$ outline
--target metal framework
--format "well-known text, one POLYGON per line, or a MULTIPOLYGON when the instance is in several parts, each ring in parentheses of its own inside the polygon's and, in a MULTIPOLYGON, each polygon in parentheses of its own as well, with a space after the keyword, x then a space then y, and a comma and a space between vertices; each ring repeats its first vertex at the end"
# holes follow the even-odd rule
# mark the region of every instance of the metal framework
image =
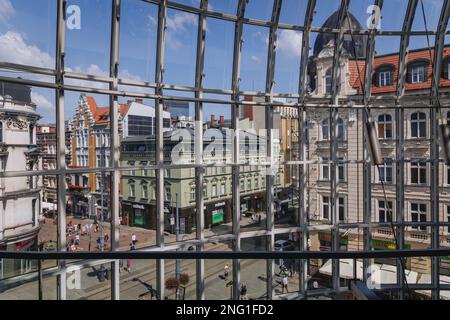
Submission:
MULTIPOLYGON (((55 0, 57 4, 55 69, 36 67, 0 61, 0 69, 54 77, 54 82, 17 78, 1 75, 0 81, 22 84, 55 90, 57 137, 57 168, 53 170, 29 172, 0 172, 0 177, 15 177, 53 175, 58 176, 58 254, 20 253, 21 258, 40 259, 59 259, 56 267, 43 273, 57 275, 57 298, 64 301, 67 297, 66 286, 66 221, 66 176, 77 173, 108 172, 111 177, 111 252, 70 254, 72 259, 106 259, 112 265, 111 299, 120 300, 119 259, 130 257, 137 259, 156 259, 157 290, 161 298, 165 296, 165 259, 196 259, 196 299, 205 300, 205 259, 232 258, 232 299, 240 299, 239 287, 241 283, 241 259, 266 259, 266 299, 273 299, 275 279, 274 259, 288 257, 299 260, 299 296, 305 297, 310 294, 308 288, 309 259, 332 259, 332 293, 340 293, 340 259, 363 259, 363 268, 367 271, 373 257, 412 257, 419 256, 432 257, 431 285, 409 285, 413 289, 430 289, 434 299, 439 299, 441 289, 450 289, 440 283, 440 255, 450 255, 450 250, 440 249, 440 227, 450 227, 450 222, 439 221, 439 173, 440 168, 438 124, 441 111, 439 79, 442 72, 442 64, 450 10, 450 0, 444 0, 437 30, 412 31, 412 25, 421 0, 409 0, 402 30, 353 30, 344 28, 350 0, 340 0, 337 24, 334 28, 313 27, 314 15, 317 8, 316 0, 308 0, 303 26, 280 23, 283 0, 274 0, 270 22, 247 18, 248 0, 239 0, 235 16, 209 10, 208 0, 201 0, 198 8, 166 0, 142 0, 146 5, 158 7, 155 76, 154 83, 119 78, 120 59, 119 46, 121 6, 126 5, 126 1, 110 0, 112 9, 108 76, 98 76, 65 71, 64 61, 66 49, 65 29, 67 0, 55 0), (363 115, 365 110, 376 110, 386 108, 376 104, 372 92, 373 64, 377 37, 388 35, 400 36, 398 75, 395 96, 376 97, 395 106, 395 139, 396 220, 393 224, 398 234, 398 251, 371 252, 372 228, 391 226, 386 222, 372 223, 372 167, 369 161, 367 147, 363 147, 363 159, 339 161, 338 114, 344 100, 340 95, 341 67, 345 36, 350 34, 367 36, 366 60, 359 104, 350 106, 359 114, 363 115), (265 190, 267 224, 263 230, 243 231, 240 227, 240 181, 242 164, 240 158, 240 109, 244 106, 256 106, 265 114, 265 127, 267 131, 267 170, 271 170, 274 162, 273 137, 275 107, 293 107, 298 111, 298 161, 287 160, 280 164, 296 167, 298 173, 294 188, 298 197, 298 221, 291 227, 276 227, 274 215, 275 181, 272 175, 266 175, 265 190), (406 76, 408 67, 410 37, 424 35, 435 36, 430 103, 430 159, 425 160, 430 167, 431 222, 406 222, 405 195, 405 165, 416 159, 405 159, 405 110, 412 108, 405 99, 406 76), (232 230, 230 234, 206 238, 203 187, 205 168, 216 166, 203 163, 203 107, 205 103, 230 105, 233 135, 232 164, 222 165, 232 167, 232 230), (68 168, 65 161, 65 110, 64 99, 66 91, 105 94, 109 97, 111 156, 108 168, 68 168), (119 252, 120 179, 122 170, 149 169, 156 172, 156 241, 157 251, 119 252), (330 128, 330 204, 332 252, 311 252, 308 248, 308 237, 311 231, 324 230, 319 226, 309 224, 308 174, 312 165, 324 163, 310 158, 308 142, 308 113, 312 110, 328 111, 330 128), (155 165, 120 167, 119 97, 135 97, 155 100, 156 128, 155 165), (196 237, 188 243, 195 246, 198 252, 174 251, 183 248, 183 243, 166 244, 164 233, 164 170, 170 168, 195 168, 195 205, 196 237), (164 80, 168 9, 191 13, 198 17, 195 70, 195 82, 193 87, 167 84, 164 80), (195 104, 195 163, 187 165, 164 164, 163 101, 189 101, 195 104), (231 88, 204 88, 205 43, 208 23, 210 19, 220 19, 234 24, 234 40, 231 88), (249 92, 240 90, 243 40, 243 31, 246 24, 268 29, 265 92, 249 92), (331 95, 325 100, 312 97, 308 92, 311 32, 333 33, 335 38, 332 74, 331 95), (274 91, 277 47, 277 35, 280 30, 292 30, 302 33, 298 92, 280 93, 274 91), (339 221, 339 197, 338 172, 340 163, 363 165, 363 222, 345 223, 339 221), (425 226, 431 229, 431 248, 419 251, 405 250, 405 227, 425 226), (344 228, 361 228, 363 235, 363 251, 340 252, 340 230, 344 228), (274 252, 276 235, 299 232, 299 252, 293 253, 274 252), (265 237, 266 252, 242 252, 242 239, 265 237), (206 252, 205 245, 216 241, 232 241, 232 252, 206 252), (87 80, 107 84, 109 89, 65 84, 66 79, 87 80), (154 89, 154 94, 120 90, 120 85, 154 89), (182 97, 165 94, 165 90, 193 93, 193 96, 182 97), (204 97, 205 93, 228 95, 229 99, 204 97), (263 102, 243 101, 243 96, 260 97, 263 102), (280 97, 297 101, 280 102, 280 97)), ((403 267, 397 262, 397 283, 384 287, 399 291, 399 298, 405 298, 405 285, 402 277, 403 267)), ((0 252, 0 258, 19 257, 7 252, 0 252)), ((374 0, 374 5, 383 8, 384 0, 374 0)), ((370 274, 363 272, 363 280, 367 280, 370 274)), ((364 115, 363 122, 368 120, 368 115, 364 115)))

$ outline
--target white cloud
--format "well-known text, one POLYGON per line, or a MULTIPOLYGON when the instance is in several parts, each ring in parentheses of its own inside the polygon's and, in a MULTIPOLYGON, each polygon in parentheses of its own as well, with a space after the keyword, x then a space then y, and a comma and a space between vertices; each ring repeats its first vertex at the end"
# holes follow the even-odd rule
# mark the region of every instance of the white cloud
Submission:
POLYGON ((7 21, 7 20, 15 15, 15 10, 10 1, 11 0, 1 0, 0 3, 0 21, 7 21))
POLYGON ((186 31, 188 26, 196 26, 198 23, 198 16, 194 14, 192 14, 185 12, 180 12, 182 13, 177 13, 172 16, 168 15, 166 23, 167 23, 167 28, 169 32, 173 32, 178 33, 186 31))
POLYGON ((17 32, 13 31, 9 31, 4 34, 0 34, 0 48, 2 48, 0 51, 0 61, 5 61, 13 63, 29 65, 41 67, 52 68, 54 65, 54 59, 47 53, 42 51, 36 46, 27 44, 25 40, 21 34, 17 32))
POLYGON ((257 63, 260 63, 261 61, 262 60, 258 57, 254 55, 252 55, 251 57, 251 61, 252 60, 257 63))
POLYGON ((34 91, 32 91, 31 94, 31 98, 32 102, 36 104, 38 109, 43 109, 54 110, 54 106, 53 105, 47 98, 40 94, 34 91))
POLYGON ((302 33, 296 31, 290 30, 281 30, 278 35, 277 44, 277 49, 285 53, 286 55, 294 57, 298 57, 301 55, 302 37, 302 33))

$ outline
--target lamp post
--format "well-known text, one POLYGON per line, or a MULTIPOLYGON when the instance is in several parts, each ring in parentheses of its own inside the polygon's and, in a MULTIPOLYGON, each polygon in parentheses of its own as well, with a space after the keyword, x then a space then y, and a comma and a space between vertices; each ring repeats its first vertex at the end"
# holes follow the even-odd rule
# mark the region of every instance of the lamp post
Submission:
MULTIPOLYGON (((180 234, 179 225, 179 217, 178 198, 178 193, 176 193, 175 196, 175 204, 176 208, 175 213, 175 217, 176 231, 175 229, 176 235, 176 241, 178 244, 179 240, 179 232, 180 234)), ((176 274, 176 278, 179 279, 180 277, 180 268, 181 263, 180 259, 176 259, 176 268, 175 272, 176 274)), ((177 300, 179 300, 179 292, 177 289, 177 300)))
POLYGON ((87 230, 88 232, 89 240, 88 247, 88 251, 91 251, 91 243, 92 229, 92 225, 94 224, 90 223, 86 225, 87 230))

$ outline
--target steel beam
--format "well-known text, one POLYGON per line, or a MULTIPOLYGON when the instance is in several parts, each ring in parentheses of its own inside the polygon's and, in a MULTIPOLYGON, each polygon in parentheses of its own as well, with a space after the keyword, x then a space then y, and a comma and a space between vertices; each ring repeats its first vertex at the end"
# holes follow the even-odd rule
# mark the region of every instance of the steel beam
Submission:
MULTIPOLYGON (((305 107, 298 107, 298 129, 299 135, 298 139, 299 151, 299 159, 300 163, 298 167, 297 187, 299 203, 299 220, 298 224, 301 229, 299 243, 300 247, 300 251, 308 251, 308 232, 307 227, 308 221, 307 200, 307 185, 306 174, 310 167, 306 164, 307 158, 307 147, 308 143, 307 126, 307 113, 305 107)), ((309 0, 305 16, 304 23, 305 29, 302 36, 302 46, 300 70, 299 91, 300 96, 299 103, 304 103, 305 96, 307 95, 308 81, 308 71, 309 53, 311 29, 316 4, 316 0, 309 0)), ((309 262, 306 260, 301 260, 299 274, 299 290, 302 295, 306 294, 308 281, 308 266, 309 262)))
MULTIPOLYGON (((397 222, 401 225, 396 229, 398 244, 398 249, 403 249, 404 245, 404 228, 403 224, 405 219, 405 197, 404 192, 405 188, 404 157, 404 141, 405 137, 404 122, 404 110, 401 108, 397 108, 397 106, 401 104, 400 101, 403 97, 405 92, 405 85, 407 69, 410 36, 409 31, 411 30, 418 0, 409 0, 402 29, 402 36, 400 42, 397 91, 396 106, 396 160, 397 158, 396 168, 396 216, 397 222)), ((401 286, 399 298, 404 299, 404 290, 405 286, 403 278, 403 269, 401 261, 397 259, 397 284, 401 286)))
MULTIPOLYGON (((433 69, 430 104, 433 107, 430 112, 431 154, 430 176, 431 218, 433 225, 431 229, 431 246, 434 250, 440 247, 439 223, 440 218, 439 205, 440 205, 439 198, 439 131, 440 118, 439 81, 441 76, 442 66, 443 52, 445 41, 445 32, 447 27, 450 14, 450 0, 444 0, 438 26, 437 33, 435 40, 434 57, 432 64, 433 69)), ((432 285, 434 289, 432 291, 432 298, 436 300, 440 299, 440 257, 432 257, 431 272, 432 285)))
MULTIPOLYGON (((267 250, 272 251, 274 247, 274 236, 273 232, 274 228, 274 213, 273 209, 274 205, 274 175, 279 174, 273 170, 275 166, 274 161, 273 142, 274 138, 273 127, 273 107, 267 107, 265 110, 267 137, 266 145, 267 159, 271 159, 268 168, 267 166, 268 171, 266 175, 266 227, 270 234, 266 239, 267 245, 267 250)), ((273 7, 270 30, 269 32, 268 55, 266 77, 266 84, 265 88, 266 96, 265 101, 269 103, 273 103, 273 89, 275 82, 276 46, 277 44, 277 33, 282 1, 283 0, 274 0, 273 7)), ((270 258, 267 262, 267 299, 272 299, 273 289, 274 261, 270 258)), ((275 160, 279 163, 279 158, 275 160)))
MULTIPOLYGON (((195 167, 196 199, 196 232, 197 240, 204 242, 204 202, 203 193, 204 167, 200 166, 203 164, 203 102, 195 102, 195 156, 196 162, 194 163, 200 167, 195 167)), ((205 46, 206 28, 206 17, 205 12, 208 7, 208 0, 201 0, 198 26, 197 37, 197 43, 195 85, 196 89, 195 96, 198 99, 202 99, 203 94, 202 90, 204 75, 205 46)), ((196 260, 196 294, 197 300, 205 300, 204 285, 204 260, 196 260)), ((204 250, 204 244, 196 246, 198 251, 204 250)))
MULTIPOLYGON (((57 168, 64 171, 66 167, 65 132, 65 107, 64 90, 60 88, 64 83, 64 68, 65 46, 66 6, 67 0, 58 0, 57 5, 57 27, 56 50, 56 74, 55 83, 59 86, 56 90, 56 127, 58 140, 57 143, 57 168)), ((57 246, 59 251, 66 251, 66 183, 64 174, 58 175, 57 216, 57 246)), ((65 260, 59 260, 58 265, 61 273, 57 276, 57 300, 66 300, 66 269, 65 260)))
MULTIPOLYGON (((364 105, 368 114, 363 111, 363 127, 366 122, 372 120, 369 119, 370 113, 369 105, 371 101, 372 78, 373 64, 375 52, 376 35, 377 29, 373 27, 369 32, 367 44, 365 70, 365 79, 363 97, 364 105)), ((363 159, 365 162, 363 165, 363 184, 364 188, 363 195, 364 200, 363 203, 363 224, 370 224, 372 220, 372 185, 371 178, 372 166, 370 162, 367 162, 369 156, 367 148, 367 143, 365 143, 363 149, 363 159)), ((363 249, 368 251, 371 250, 371 229, 367 227, 363 229, 363 249)), ((365 283, 371 275, 370 270, 371 261, 366 258, 363 262, 363 279, 365 283)), ((374 5, 378 7, 381 12, 382 10, 384 0, 375 0, 374 5)), ((366 134, 363 130, 363 140, 366 134)))
MULTIPOLYGON (((237 11, 237 19, 235 25, 234 47, 233 56, 232 85, 232 99, 234 102, 232 106, 232 129, 234 130, 232 152, 233 163, 237 165, 232 167, 232 212, 233 216, 232 227, 232 231, 235 238, 233 241, 233 251, 236 252, 240 251, 240 196, 240 140, 239 136, 240 106, 238 102, 239 98, 240 78, 241 55, 243 42, 243 21, 247 0, 239 0, 237 11)), ((240 259, 233 259, 233 269, 232 267, 233 279, 232 298, 237 301, 240 296, 239 290, 240 278, 240 259)))
MULTIPOLYGON (((114 170, 110 175, 111 178, 110 183, 111 236, 111 251, 119 251, 120 234, 119 210, 120 192, 119 188, 121 175, 119 170, 120 164, 120 143, 118 126, 119 108, 118 96, 111 96, 110 94, 109 99, 110 125, 110 166, 114 170)), ((121 0, 112 0, 111 42, 110 53, 110 70, 109 75, 114 80, 110 84, 110 90, 117 90, 118 86, 119 45, 120 15, 120 10, 121 0)), ((120 283, 119 260, 114 260, 111 264, 112 273, 111 282, 111 300, 120 300, 120 283)))
MULTIPOLYGON (((161 98, 155 101, 156 108, 155 113, 156 131, 155 162, 158 167, 156 170, 156 219, 157 223, 156 230, 156 244, 160 249, 164 249, 164 196, 165 192, 164 185, 164 169, 160 166, 164 164, 163 145, 164 144, 163 137, 163 99, 161 98)), ((162 87, 164 76, 164 58, 165 36, 167 13, 167 1, 163 0, 159 3, 158 12, 157 45, 155 79, 157 86, 155 93, 159 96, 163 95, 162 87)), ((160 300, 164 299, 165 294, 164 277, 165 261, 161 259, 156 261, 157 283, 157 289, 160 300)))
MULTIPOLYGON (((338 108, 332 107, 330 110, 330 116, 329 120, 330 126, 330 154, 332 162, 330 166, 330 195, 330 213, 332 220, 333 227, 332 232, 332 246, 333 250, 339 250, 339 226, 338 203, 339 192, 337 187, 338 179, 338 163, 338 127, 337 123, 338 119, 338 108)), ((338 105, 341 79, 340 68, 340 62, 343 49, 344 34, 341 28, 341 31, 335 35, 334 50, 332 73, 331 100, 331 104, 334 106, 338 105)), ((332 262, 332 278, 333 288, 338 294, 340 287, 340 281, 339 260, 333 259, 332 262)), ((343 25, 350 0, 342 0, 339 10, 338 17, 338 25, 335 27, 339 28, 343 25)))

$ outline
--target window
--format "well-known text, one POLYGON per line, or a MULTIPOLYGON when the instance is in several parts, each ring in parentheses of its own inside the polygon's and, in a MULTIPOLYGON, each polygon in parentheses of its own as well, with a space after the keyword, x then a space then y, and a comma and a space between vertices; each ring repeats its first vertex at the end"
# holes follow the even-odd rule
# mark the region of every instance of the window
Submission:
POLYGON ((381 139, 389 139, 393 138, 393 129, 392 116, 387 114, 383 114, 385 115, 380 115, 378 118, 378 137, 381 139))
POLYGON ((426 184, 427 182, 427 166, 425 162, 412 162, 411 165, 411 184, 426 184))
MULTIPOLYGON (((338 163, 338 178, 339 182, 345 182, 346 180, 345 167, 345 163, 338 163)), ((339 161, 343 161, 346 159, 342 158, 339 158, 339 161)))
POLYGON ((327 94, 331 94, 332 88, 332 68, 330 68, 326 71, 325 78, 325 93, 327 94))
MULTIPOLYGON (((412 203, 411 204, 411 221, 414 222, 426 222, 427 220, 427 208, 426 204, 412 203)), ((410 228, 423 231, 426 230, 426 226, 413 226, 410 228)))
POLYGON ((339 222, 344 222, 345 220, 345 198, 343 197, 339 197, 338 200, 338 208, 339 222))
POLYGON ((384 164, 379 166, 379 182, 390 183, 394 182, 393 181, 393 170, 392 159, 387 158, 389 159, 384 159, 384 164))
POLYGON ((203 197, 206 199, 208 196, 207 190, 207 186, 205 183, 203 186, 203 197))
POLYGON ((329 160, 330 159, 326 157, 322 157, 322 162, 320 165, 320 170, 321 174, 320 179, 323 180, 329 180, 330 178, 330 164, 324 162, 328 162, 329 160))
MULTIPOLYGON (((165 201, 171 201, 172 199, 171 189, 170 186, 166 186, 165 189, 165 201)), ((195 187, 194 190, 195 192, 195 187)), ((194 195, 195 197, 195 194, 194 195)))
POLYGON ((190 201, 195 201, 196 196, 195 193, 196 189, 195 191, 195 187, 191 187, 190 192, 190 201))
POLYGON ((129 189, 130 193, 130 197, 135 197, 135 185, 134 183, 130 183, 130 191, 129 189))
POLYGON ((142 198, 144 199, 148 199, 148 186, 147 184, 143 184, 142 187, 142 198))
MULTIPOLYGON (((449 222, 450 224, 450 206, 447 206, 447 222, 449 222)), ((447 233, 449 233, 450 235, 450 225, 448 226, 447 227, 447 233)))
POLYGON ((256 176, 254 181, 255 187, 255 189, 259 189, 259 178, 257 177, 256 176))
POLYGON ((245 191, 245 185, 244 180, 240 180, 240 190, 241 192, 245 191))
POLYGON ((215 182, 212 186, 212 197, 217 197, 217 185, 215 182))
POLYGON ((392 220, 392 211, 393 205, 392 201, 388 201, 386 205, 386 202, 383 200, 379 200, 378 203, 378 222, 391 222, 392 220))
POLYGON ((450 80, 450 56, 448 56, 443 60, 442 73, 443 73, 442 76, 444 79, 450 80))
POLYGON ((329 220, 330 216, 330 198, 327 196, 323 196, 322 199, 322 219, 324 219, 329 220))
POLYGON ((380 87, 384 87, 392 85, 393 81, 393 72, 392 68, 388 67, 383 67, 385 68, 380 68, 377 72, 377 86, 380 87))
POLYGON ((226 183, 224 182, 221 183, 220 195, 225 195, 226 193, 226 183))
POLYGON ((250 191, 252 190, 252 186, 251 179, 247 179, 247 190, 250 191))
POLYGON ((415 66, 411 67, 411 83, 415 84, 416 83, 420 83, 425 82, 425 66, 423 65, 418 65, 420 66, 415 66))
POLYGON ((322 121, 321 128, 321 140, 329 140, 330 134, 329 119, 327 118, 322 121))
POLYGON ((4 142, 3 141, 3 122, 0 121, 0 143, 4 142))
POLYGON ((344 141, 345 139, 345 130, 344 123, 343 119, 339 117, 337 121, 338 131, 338 135, 337 137, 338 141, 344 141))
POLYGON ((128 135, 131 136, 139 136, 154 135, 155 133, 155 118, 146 116, 142 116, 130 115, 128 117, 128 135))
POLYGON ((414 138, 425 138, 426 136, 426 129, 427 131, 426 122, 426 114, 422 112, 416 112, 412 114, 411 115, 411 137, 414 138))

